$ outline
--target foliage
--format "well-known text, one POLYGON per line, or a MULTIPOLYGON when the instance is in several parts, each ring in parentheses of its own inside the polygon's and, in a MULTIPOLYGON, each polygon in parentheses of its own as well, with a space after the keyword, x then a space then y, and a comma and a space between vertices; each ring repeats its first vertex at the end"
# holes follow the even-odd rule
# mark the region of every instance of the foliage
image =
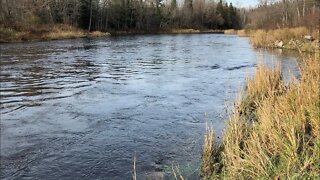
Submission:
POLYGON ((12 28, 20 32, 22 26, 24 28, 30 26, 44 24, 64 24, 82 28, 89 31, 143 31, 154 32, 162 30, 175 28, 212 29, 240 28, 238 10, 233 5, 222 2, 217 3, 203 0, 185 0, 183 5, 179 6, 176 0, 166 2, 162 0, 148 0, 144 1, 138 0, 70 0, 66 1, 54 0, 46 0, 40 1, 26 0, 22 1, 18 0, 11 0, 9 1, 0 1, 0 24, 12 28))

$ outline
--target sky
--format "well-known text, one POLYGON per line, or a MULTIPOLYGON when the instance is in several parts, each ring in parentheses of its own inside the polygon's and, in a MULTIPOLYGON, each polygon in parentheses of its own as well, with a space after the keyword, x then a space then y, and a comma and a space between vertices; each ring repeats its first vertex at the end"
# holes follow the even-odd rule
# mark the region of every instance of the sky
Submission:
MULTIPOLYGON (((257 5, 258 4, 258 0, 224 0, 227 1, 229 3, 231 2, 238 7, 250 7, 250 6, 252 7, 257 5)), ((179 1, 178 2, 180 1, 181 4, 183 1, 184 0, 177 0, 179 1)), ((219 0, 215 0, 217 1, 219 0)))
POLYGON ((258 0, 227 0, 227 2, 231 2, 237 6, 244 7, 250 7, 250 6, 252 7, 257 5, 258 4, 258 0))

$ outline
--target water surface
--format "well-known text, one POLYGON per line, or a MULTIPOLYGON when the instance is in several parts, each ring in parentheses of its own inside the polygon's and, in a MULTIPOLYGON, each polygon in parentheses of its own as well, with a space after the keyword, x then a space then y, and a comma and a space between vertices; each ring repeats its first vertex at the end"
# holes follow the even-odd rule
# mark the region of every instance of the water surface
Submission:
POLYGON ((296 68, 296 59, 291 56, 279 56, 266 51, 258 51, 252 48, 247 39, 230 35, 196 34, 194 35, 154 35, 114 37, 95 39, 85 39, 9 44, 1 44, 1 179, 131 179, 132 175, 133 157, 136 156, 138 177, 166 176, 161 172, 171 169, 172 164, 179 164, 182 169, 187 169, 189 179, 197 178, 206 119, 210 121, 220 137, 226 116, 226 104, 231 104, 235 96, 248 75, 252 75, 259 59, 282 62, 283 68, 296 68))

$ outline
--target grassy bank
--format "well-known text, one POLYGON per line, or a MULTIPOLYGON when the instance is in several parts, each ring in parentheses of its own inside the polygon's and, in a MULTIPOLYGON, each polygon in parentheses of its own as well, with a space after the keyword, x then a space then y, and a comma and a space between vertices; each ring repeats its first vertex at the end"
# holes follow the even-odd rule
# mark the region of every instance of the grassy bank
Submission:
POLYGON ((223 34, 224 32, 223 30, 205 29, 165 29, 167 30, 151 31, 139 31, 135 30, 121 31, 110 31, 111 35, 121 36, 122 35, 132 35, 149 34, 194 34, 211 33, 216 33, 223 34))
POLYGON ((173 30, 161 31, 160 33, 178 34, 190 34, 205 33, 223 33, 223 31, 222 30, 206 29, 171 29, 173 30))
POLYGON ((122 31, 110 31, 110 33, 105 33, 97 31, 91 32, 89 33, 78 28, 73 27, 67 25, 59 24, 57 25, 33 25, 29 27, 20 28, 8 28, 0 27, 0 42, 18 42, 29 41, 48 40, 69 39, 91 37, 97 37, 113 35, 119 36, 120 35, 125 35, 148 34, 190 34, 211 33, 223 33, 223 30, 201 29, 172 29, 157 31, 138 31, 134 30, 122 31), (16 31, 15 29, 20 29, 16 31))
POLYGON ((241 97, 236 105, 226 129, 221 144, 216 144, 214 134, 211 129, 208 129, 203 150, 203 157, 202 172, 204 177, 210 179, 309 179, 316 179, 320 178, 320 86, 320 60, 315 57, 305 59, 301 69, 301 78, 298 80, 293 80, 290 84, 286 84, 281 77, 281 71, 279 67, 273 69, 263 66, 259 66, 253 79, 248 79, 246 91, 242 93, 241 97))
POLYGON ((227 29, 229 30, 224 30, 224 34, 230 34, 242 36, 250 36, 250 34, 249 30, 241 30, 227 29))
POLYGON ((98 37, 111 35, 109 33, 97 32, 98 31, 92 32, 90 32, 90 33, 74 27, 66 25, 54 24, 56 25, 33 25, 28 27, 10 28, 0 27, 0 42, 16 42, 29 41, 48 40, 69 39, 89 37, 98 37))
POLYGON ((298 27, 296 28, 288 28, 269 30, 260 30, 262 29, 254 30, 226 30, 224 34, 237 34, 241 36, 246 36, 250 37, 250 41, 255 47, 278 48, 294 50, 298 50, 304 52, 320 52, 319 30, 309 30, 304 27, 298 27))

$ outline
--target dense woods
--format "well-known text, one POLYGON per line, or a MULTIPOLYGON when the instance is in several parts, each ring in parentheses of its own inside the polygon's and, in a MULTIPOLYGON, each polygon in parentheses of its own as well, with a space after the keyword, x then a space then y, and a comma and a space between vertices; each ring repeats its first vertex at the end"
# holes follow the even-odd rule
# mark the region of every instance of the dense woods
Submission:
POLYGON ((88 36, 88 32, 94 32, 99 31, 103 32, 120 33, 177 32, 188 32, 193 29, 200 30, 215 29, 213 30, 236 29, 276 29, 290 27, 305 27, 311 30, 320 29, 319 25, 320 11, 320 0, 259 0, 258 6, 249 8, 238 8, 225 0, 0 0, 0 42, 32 40, 33 39, 58 39, 83 37, 88 36))
POLYGON ((239 12, 241 12, 231 4, 225 1, 199 0, 185 0, 183 1, 171 0, 83 0, 1 0, 0 9, 0 24, 5 27, 9 27, 17 30, 34 25, 53 24, 65 24, 81 28, 90 31, 126 31, 130 30, 135 31, 154 31, 178 28, 213 29, 227 29, 232 28, 237 29, 241 27, 239 12))
POLYGON ((318 0, 260 0, 259 6, 246 12, 246 14, 248 17, 247 28, 274 29, 278 28, 303 26, 314 29, 319 29, 320 17, 320 1, 318 0))

